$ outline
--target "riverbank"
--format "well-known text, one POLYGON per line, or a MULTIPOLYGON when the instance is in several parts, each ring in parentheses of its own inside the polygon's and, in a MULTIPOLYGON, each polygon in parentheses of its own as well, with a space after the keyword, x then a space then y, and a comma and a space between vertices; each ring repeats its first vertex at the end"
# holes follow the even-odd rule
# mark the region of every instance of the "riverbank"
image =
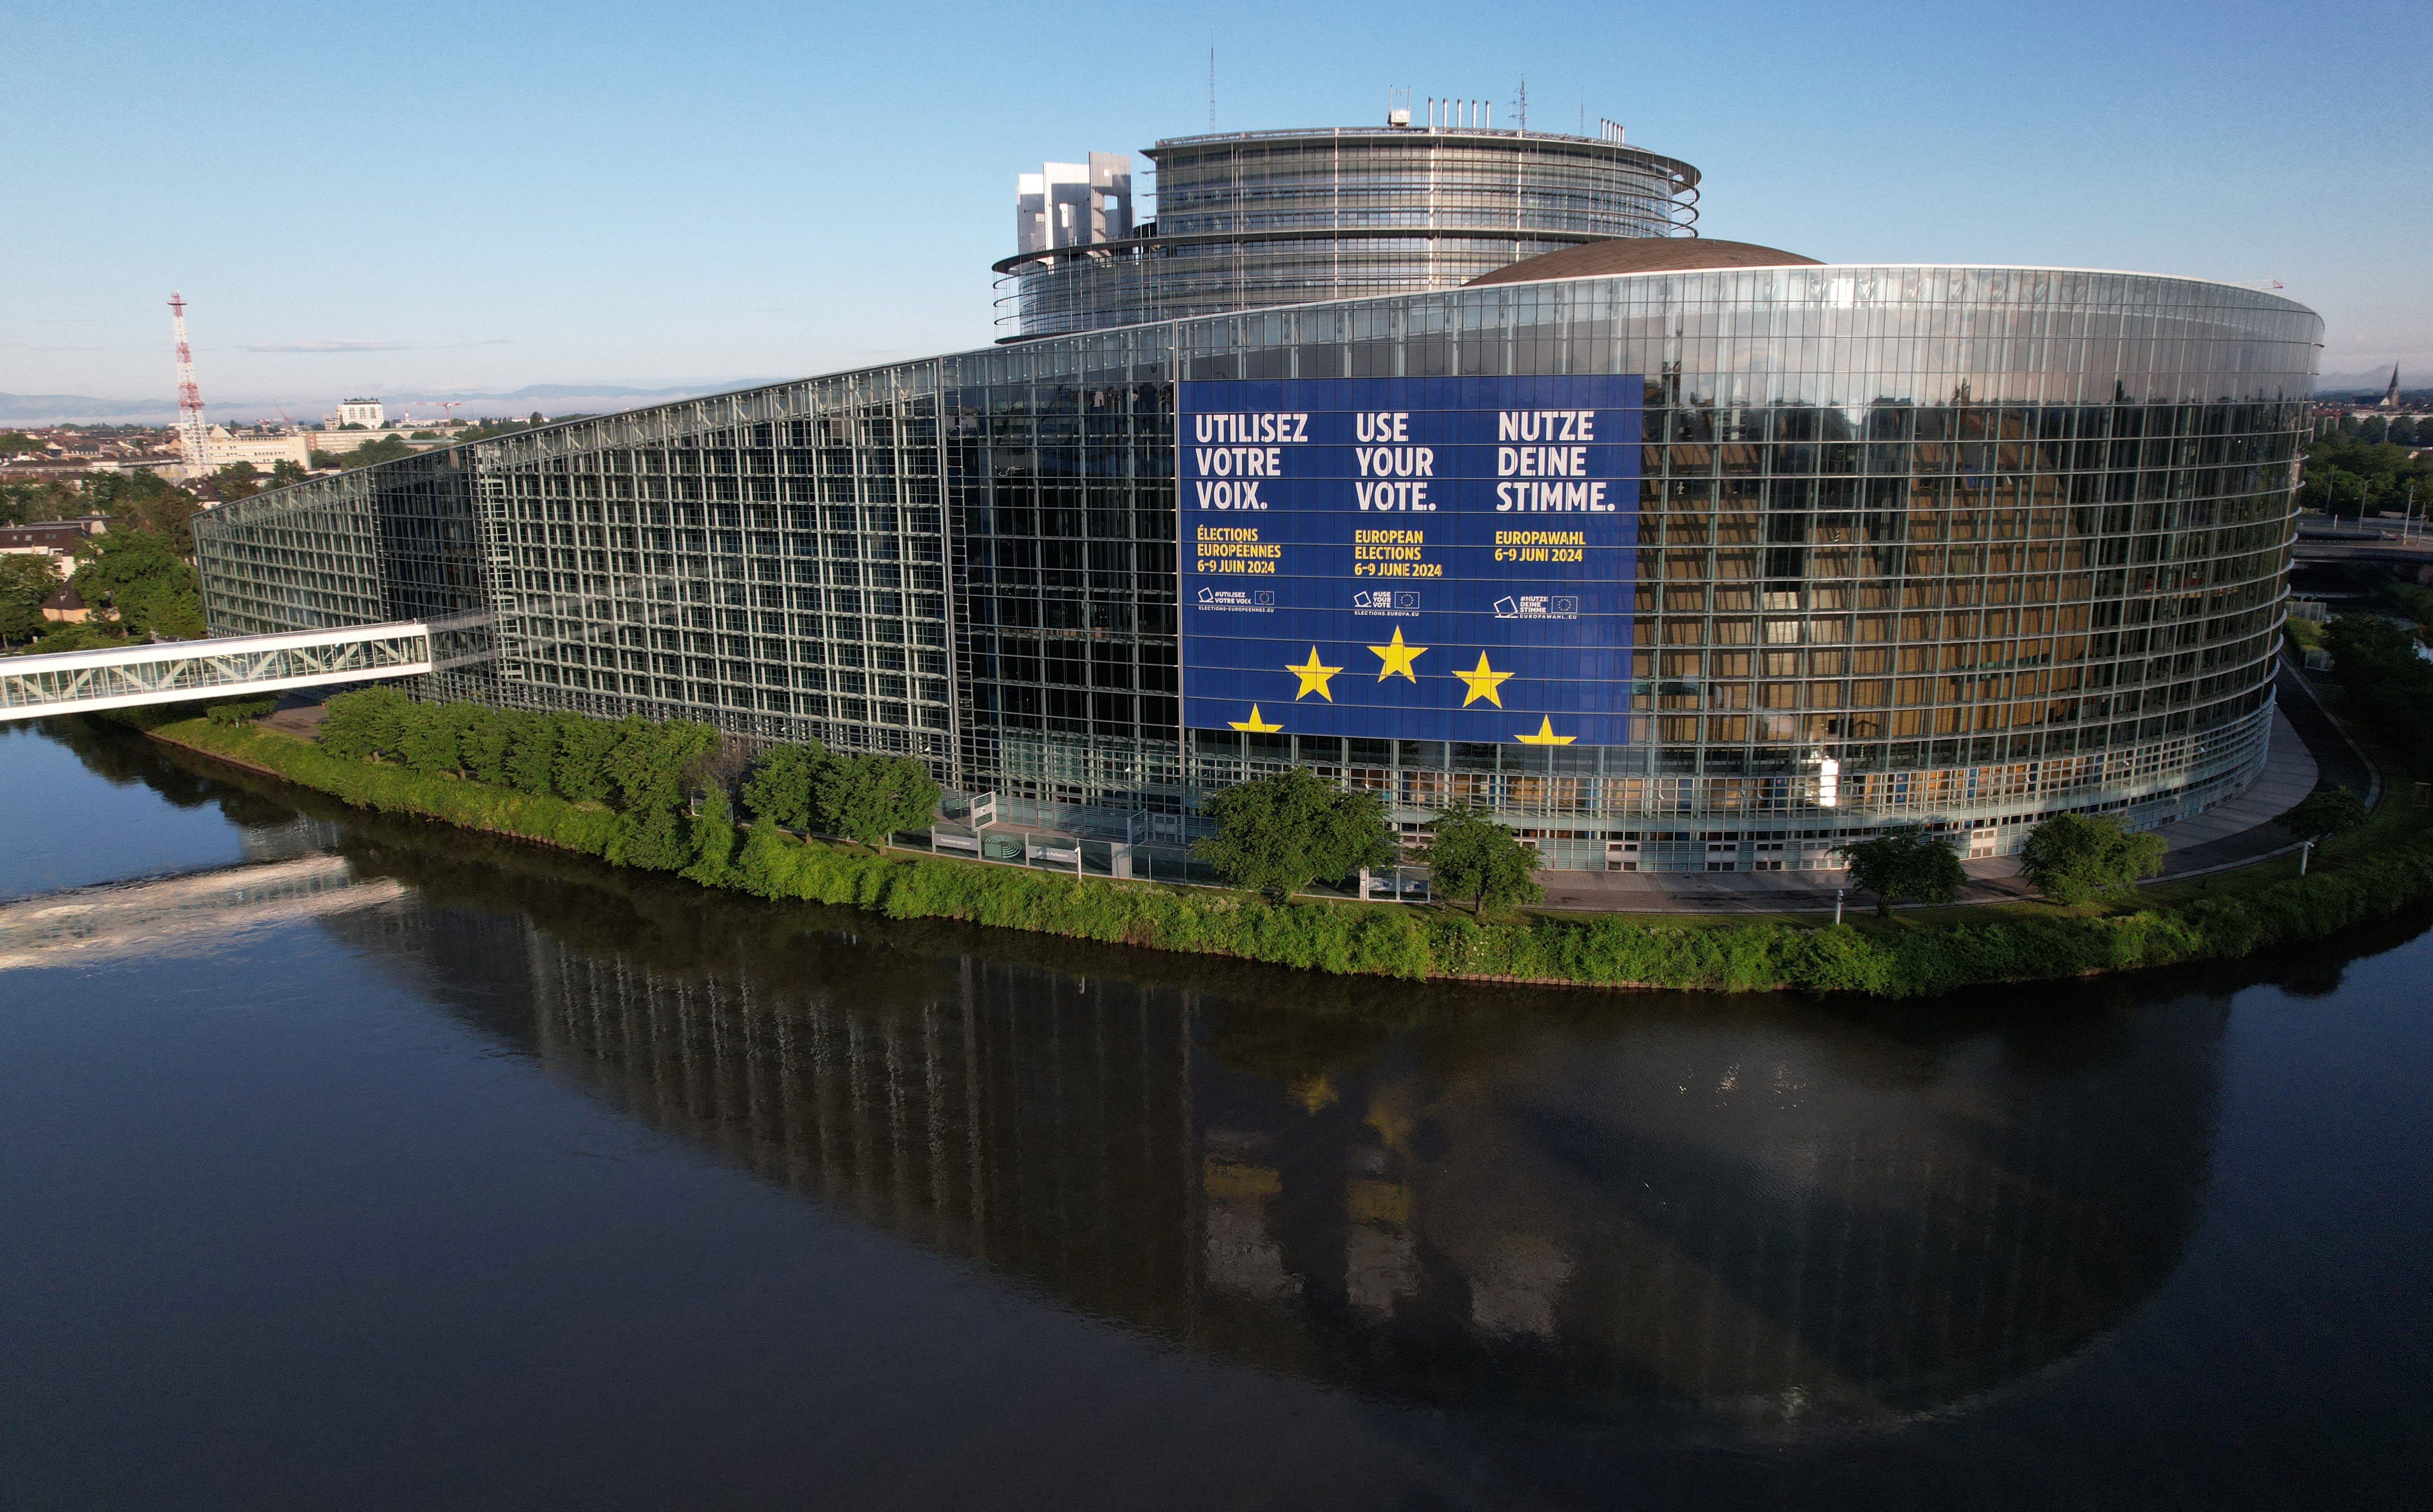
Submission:
MULTIPOLYGON (((858 907, 899 919, 936 918, 1157 949, 1232 957, 1324 973, 1584 986, 1850 992, 1895 997, 1935 994, 1982 983, 2062 978, 2245 955, 2271 946, 2309 941, 2433 898, 2433 842, 2423 814, 2388 806, 2368 827, 2323 847, 2306 877, 2283 865, 2221 877, 2195 895, 2072 910, 2042 904, 2004 906, 1999 917, 1857 916, 1846 925, 1530 915, 1487 924, 1441 909, 1306 900, 1281 907, 1243 893, 1144 882, 1086 879, 969 860, 804 842, 766 824, 734 834, 732 844, 708 846, 684 875, 700 884, 770 897, 858 907)), ((331 755, 290 733, 189 719, 148 731, 152 739, 385 813, 411 815, 605 858, 619 832, 618 816, 604 807, 331 755)))

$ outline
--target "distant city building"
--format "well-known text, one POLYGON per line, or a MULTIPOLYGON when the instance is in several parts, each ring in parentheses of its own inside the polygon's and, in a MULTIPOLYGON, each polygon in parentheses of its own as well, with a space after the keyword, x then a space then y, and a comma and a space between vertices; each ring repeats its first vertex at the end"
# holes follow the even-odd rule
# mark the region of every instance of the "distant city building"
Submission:
POLYGON ((358 398, 344 401, 338 408, 332 422, 337 426, 358 425, 369 429, 379 429, 387 425, 384 408, 377 399, 358 398))
POLYGON ((62 582, 60 587, 40 604, 40 612, 44 620, 58 622, 81 623, 91 620, 91 608, 70 583, 62 582))
POLYGON ((32 554, 49 557, 55 569, 63 578, 71 569, 75 550, 84 539, 106 532, 111 522, 107 517, 88 516, 70 519, 33 522, 28 524, 0 527, 0 554, 32 554))
POLYGON ((300 432, 279 434, 236 434, 215 424, 207 433, 206 444, 209 466, 215 470, 240 462, 248 463, 264 473, 268 473, 281 462, 290 462, 300 467, 310 467, 310 441, 300 432))

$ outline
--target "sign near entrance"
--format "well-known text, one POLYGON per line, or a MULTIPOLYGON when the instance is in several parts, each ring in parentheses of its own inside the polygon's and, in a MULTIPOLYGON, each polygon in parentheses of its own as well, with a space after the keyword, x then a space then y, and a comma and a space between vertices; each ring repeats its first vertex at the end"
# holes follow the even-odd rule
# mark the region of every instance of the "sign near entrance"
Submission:
POLYGON ((1625 376, 1182 382, 1178 388, 1183 722, 1194 728, 1554 745, 1625 744, 1637 545, 1642 379, 1625 376))

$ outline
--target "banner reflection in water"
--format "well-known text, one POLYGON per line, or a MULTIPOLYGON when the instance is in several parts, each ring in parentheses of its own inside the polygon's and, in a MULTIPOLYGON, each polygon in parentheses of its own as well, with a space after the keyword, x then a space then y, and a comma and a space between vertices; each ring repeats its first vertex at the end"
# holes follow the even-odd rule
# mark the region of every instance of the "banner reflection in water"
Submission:
POLYGON ((1880 1422, 1952 1404, 2063 1359, 2118 1323, 2178 1263, 2205 1178, 2221 1007, 2203 997, 2118 1020, 1953 1036, 1859 1027, 1788 1004, 1664 997, 1482 999, 1478 994, 1165 965, 1177 986, 1090 978, 829 933, 770 942, 764 915, 675 902, 675 890, 633 919, 569 921, 404 905, 324 925, 405 968, 488 1031, 521 1045, 654 1128, 713 1147, 759 1174, 939 1251, 966 1257, 1096 1316, 1303 1378, 1422 1400, 1513 1402, 1642 1426, 1880 1422))

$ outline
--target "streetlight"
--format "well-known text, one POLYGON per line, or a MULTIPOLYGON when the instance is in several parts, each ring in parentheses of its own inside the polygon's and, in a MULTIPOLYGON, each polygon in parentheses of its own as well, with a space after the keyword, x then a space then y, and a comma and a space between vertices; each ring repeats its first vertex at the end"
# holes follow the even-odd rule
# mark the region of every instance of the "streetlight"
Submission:
POLYGON ((2312 840, 2302 841, 2301 876, 2305 876, 2307 873, 2312 849, 2316 841, 2312 840))
POLYGON ((1845 889, 1837 887, 1835 893, 1835 907, 1834 925, 1838 927, 1843 924, 1843 911, 1845 889))

